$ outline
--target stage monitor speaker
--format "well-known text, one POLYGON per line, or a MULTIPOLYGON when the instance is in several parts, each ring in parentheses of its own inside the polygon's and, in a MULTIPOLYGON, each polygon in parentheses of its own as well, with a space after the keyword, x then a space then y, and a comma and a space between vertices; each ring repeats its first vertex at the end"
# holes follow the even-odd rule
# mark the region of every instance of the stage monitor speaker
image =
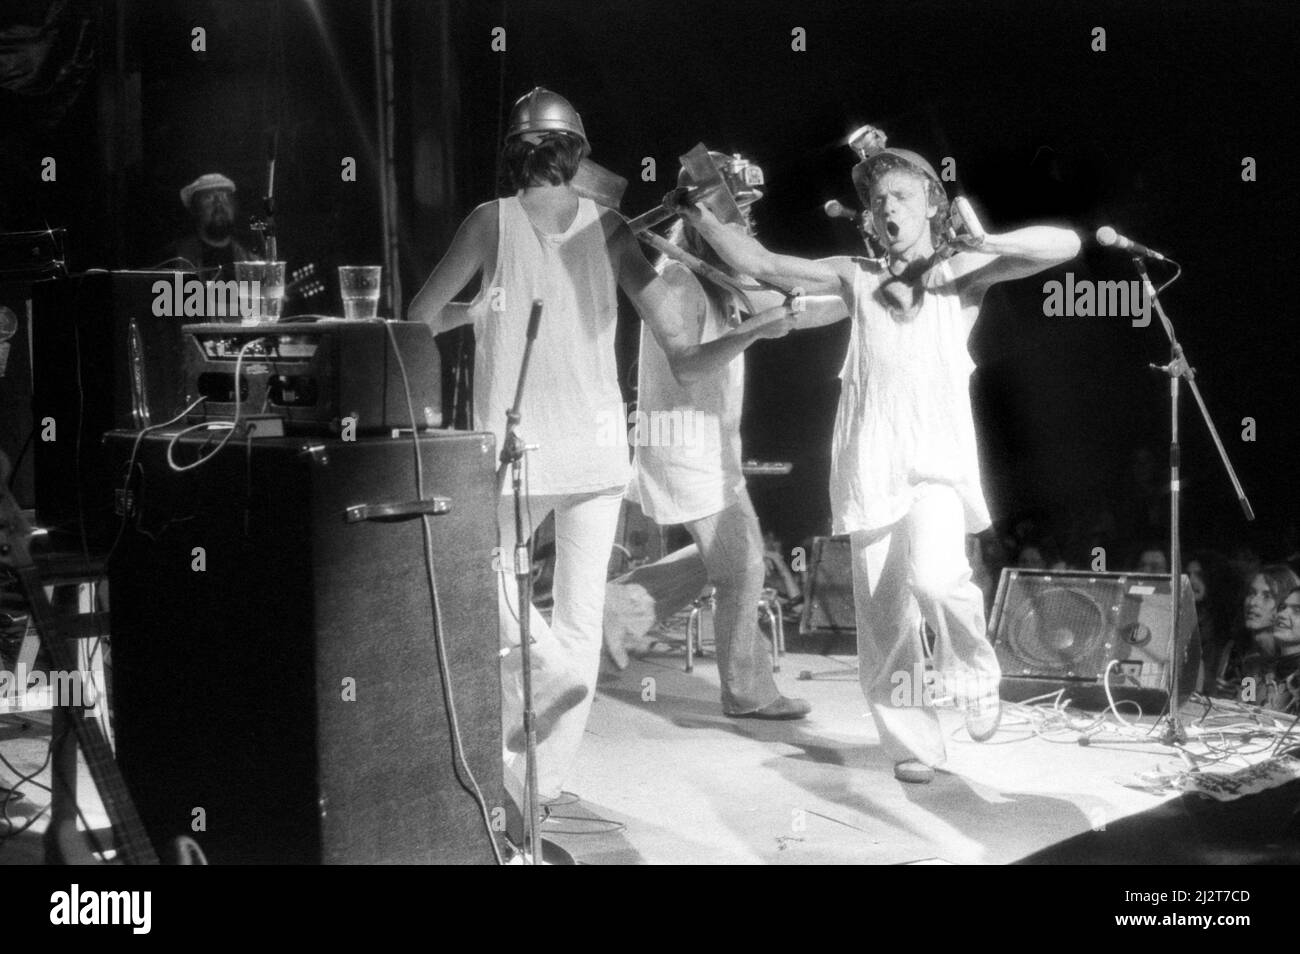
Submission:
MULTIPOLYGON (((415 452, 410 437, 351 441, 287 438, 236 440, 196 469, 177 474, 167 464, 168 433, 150 433, 140 443, 128 492, 119 494, 127 526, 110 561, 115 726, 122 774, 155 843, 179 833, 194 836, 214 863, 492 863, 492 839, 455 752, 451 699, 463 754, 494 823, 504 817, 497 604, 495 451, 490 434, 440 431, 419 437, 425 500, 447 498, 447 512, 428 517, 446 663, 439 658, 420 518, 344 519, 354 505, 416 502, 415 452)), ((104 443, 115 473, 125 473, 138 434, 112 431, 104 443)), ((195 434, 178 441, 177 461, 192 462, 209 439, 195 434)))
POLYGON ((1197 687, 1200 659, 1195 606, 1187 577, 1182 577, 1177 655, 1173 643, 1171 588, 1169 576, 1134 573, 1094 573, 1082 571, 1044 571, 1009 568, 1003 570, 989 628, 1002 673, 1001 696, 1015 702, 1062 690, 1075 706, 1097 710, 1108 707, 1106 684, 1113 699, 1135 701, 1146 714, 1157 714, 1168 704, 1173 662, 1179 660, 1180 703, 1197 687))
POLYGON ((856 627, 850 543, 849 537, 815 537, 808 569, 804 606, 800 622, 800 634, 815 632, 856 633, 856 627))
POLYGON ((33 301, 33 415, 38 426, 52 421, 52 434, 39 434, 34 444, 37 519, 47 527, 79 536, 83 520, 91 545, 108 546, 114 527, 100 441, 109 429, 136 427, 134 396, 151 413, 153 424, 167 420, 183 408, 184 382, 181 328, 184 319, 154 315, 154 284, 162 280, 170 287, 177 273, 169 271, 116 271, 76 274, 67 279, 37 284, 33 301), (132 350, 132 326, 139 350, 132 350))

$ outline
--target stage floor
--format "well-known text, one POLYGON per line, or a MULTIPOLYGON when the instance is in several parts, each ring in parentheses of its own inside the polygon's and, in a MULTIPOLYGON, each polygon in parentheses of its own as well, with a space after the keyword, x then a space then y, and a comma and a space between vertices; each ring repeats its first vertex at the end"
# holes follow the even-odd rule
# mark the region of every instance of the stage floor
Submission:
MULTIPOLYGON (((1187 762, 1172 748, 1109 731, 1080 746, 1077 731, 1053 716, 1054 731, 1043 732, 1043 717, 1009 705, 997 736, 982 745, 969 741, 958 712, 940 713, 948 738, 949 763, 930 786, 896 782, 865 706, 852 657, 793 652, 783 657, 777 680, 783 692, 809 699, 813 715, 796 723, 729 719, 721 715, 713 656, 698 658, 693 674, 684 673, 682 652, 661 647, 619 672, 605 664, 583 747, 568 789, 582 799, 554 805, 542 833, 586 864, 1008 864, 1073 838, 1067 853, 1046 860, 1130 862, 1140 850, 1147 861, 1300 862, 1300 780, 1256 798, 1257 810, 1216 824, 1229 835, 1228 847, 1200 847, 1205 828, 1188 827, 1188 812, 1177 794, 1144 792, 1138 785, 1185 770, 1187 762), (1232 833, 1242 819, 1256 830, 1243 839, 1232 833)), ((18 772, 34 772, 45 758, 49 729, 48 712, 34 714, 26 730, 11 716, 0 721, 0 750, 18 772)), ((42 816, 24 833, 0 841, 0 864, 41 864, 42 816)), ((28 785, 25 799, 9 803, 8 817, 17 826, 34 817, 49 796, 28 785)), ((92 826, 105 823, 98 799, 92 796, 82 804, 92 826)), ((1206 707, 1189 702, 1183 711, 1188 724, 1197 724, 1206 707)), ((1234 764, 1259 762, 1268 748, 1257 744, 1234 764)), ((94 790, 83 761, 79 786, 87 794, 94 790)), ((1073 724, 1082 727, 1097 716, 1082 713, 1073 724)), ((36 779, 49 784, 48 767, 36 779)))
POLYGON ((606 665, 571 788, 582 804, 557 806, 542 830, 584 863, 820 864, 1007 863, 1074 836, 1157 806, 1168 798, 1125 786, 1143 773, 1182 766, 1176 752, 1161 745, 1089 744, 1035 737, 1028 720, 1009 710, 996 737, 981 745, 969 740, 958 712, 941 711, 949 762, 931 785, 907 785, 894 780, 891 763, 882 750, 857 679, 856 658, 792 653, 783 657, 777 683, 785 694, 806 697, 814 707, 810 718, 793 722, 734 720, 721 715, 716 667, 708 656, 686 675, 680 651, 635 658, 621 674, 606 665), (626 827, 608 834, 609 824, 568 819, 591 814, 626 827))

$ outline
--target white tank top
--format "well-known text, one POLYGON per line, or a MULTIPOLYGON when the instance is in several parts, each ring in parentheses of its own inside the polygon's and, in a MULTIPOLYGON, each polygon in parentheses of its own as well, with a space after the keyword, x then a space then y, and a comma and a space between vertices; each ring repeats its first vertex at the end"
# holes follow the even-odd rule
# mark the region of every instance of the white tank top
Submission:
POLYGON ((975 367, 966 347, 970 329, 957 294, 925 291, 920 311, 910 320, 895 319, 873 294, 887 274, 860 261, 854 281, 854 317, 849 347, 841 374, 842 384, 833 438, 830 488, 834 534, 882 529, 902 519, 928 483, 953 486, 963 502, 967 533, 977 533, 991 524, 981 485, 974 424, 969 394, 969 378, 975 367))
MULTIPOLYGON (((735 503, 744 484, 740 427, 744 395, 744 356, 738 356, 725 367, 686 387, 676 382, 666 356, 648 327, 641 330, 637 410, 628 438, 634 442, 636 466, 631 496, 639 501, 645 513, 662 526, 685 523, 718 513, 735 503)), ((729 318, 709 295, 702 296, 706 304, 702 325, 694 315, 682 315, 692 345, 713 340, 730 330, 729 318)), ((680 263, 672 262, 663 267, 664 278, 674 285, 697 282, 693 274, 680 263)))
POLYGON ((538 446, 527 454, 528 492, 537 495, 593 492, 626 485, 629 470, 622 411, 614 345, 617 322, 616 280, 597 205, 580 197, 575 220, 563 234, 544 234, 535 230, 517 196, 498 200, 498 243, 496 269, 471 306, 476 340, 474 379, 474 428, 494 433, 499 448, 504 437, 507 411, 512 406, 526 343, 526 330, 533 300, 541 299, 544 307, 525 386, 519 431, 526 444, 538 446))

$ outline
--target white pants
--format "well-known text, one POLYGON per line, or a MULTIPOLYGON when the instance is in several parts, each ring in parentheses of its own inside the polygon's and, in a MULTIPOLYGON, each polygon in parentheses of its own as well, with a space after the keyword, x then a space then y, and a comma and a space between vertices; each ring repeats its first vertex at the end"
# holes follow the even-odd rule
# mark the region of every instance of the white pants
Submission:
POLYGON ((996 697, 1000 676, 996 655, 986 637, 983 595, 974 582, 966 555, 964 511, 960 498, 951 487, 931 484, 904 518, 888 528, 851 534, 855 603, 861 683, 887 754, 896 762, 913 759, 935 767, 947 757, 934 701, 952 696, 960 705, 977 697, 996 697), (936 634, 932 679, 926 676, 922 621, 936 634))
MULTIPOLYGON (((554 609, 549 627, 535 607, 530 607, 532 694, 538 729, 537 761, 539 798, 558 798, 579 749, 595 693, 602 648, 602 625, 606 578, 622 501, 623 487, 597 493, 562 496, 533 496, 524 517, 530 536, 551 511, 555 512, 555 564, 553 578, 554 609)), ((516 541, 513 496, 505 495, 499 507, 501 549, 499 584, 500 633, 502 652, 502 715, 506 788, 521 806, 525 772, 523 740, 523 691, 516 581, 513 572, 513 554, 516 541)))

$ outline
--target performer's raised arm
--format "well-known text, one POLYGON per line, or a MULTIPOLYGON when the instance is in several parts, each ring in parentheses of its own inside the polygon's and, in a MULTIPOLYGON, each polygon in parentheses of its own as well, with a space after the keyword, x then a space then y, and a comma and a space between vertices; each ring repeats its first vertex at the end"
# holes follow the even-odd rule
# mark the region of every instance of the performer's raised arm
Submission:
POLYGON ((935 288, 955 281, 964 296, 981 296, 989 287, 999 282, 1027 277, 1070 260, 1079 254, 1082 243, 1073 230, 1050 226, 1031 226, 999 234, 986 234, 980 243, 957 253, 931 270, 925 280, 926 288, 935 288))

